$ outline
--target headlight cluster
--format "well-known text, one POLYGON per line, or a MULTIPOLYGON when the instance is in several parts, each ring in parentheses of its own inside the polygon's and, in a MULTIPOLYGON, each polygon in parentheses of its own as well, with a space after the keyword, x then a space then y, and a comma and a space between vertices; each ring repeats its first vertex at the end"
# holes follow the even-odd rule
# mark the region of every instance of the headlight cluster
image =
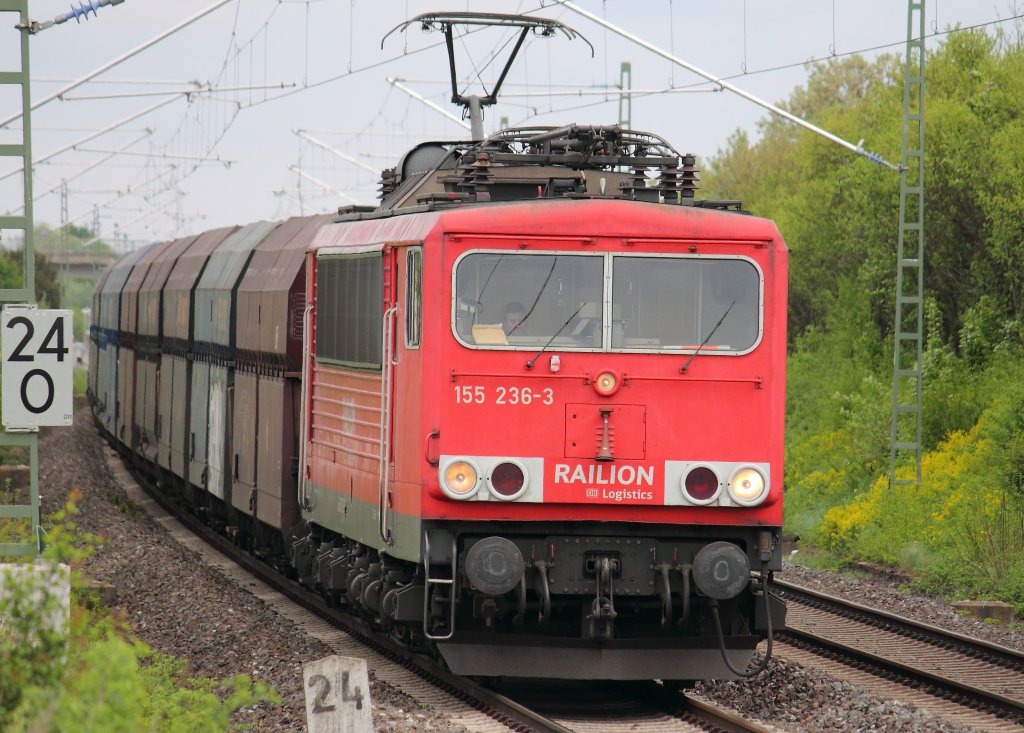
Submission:
POLYGON ((739 465, 727 473, 714 464, 702 463, 693 465, 681 475, 680 488, 687 502, 694 505, 703 506, 718 502, 724 488, 732 503, 742 506, 754 506, 763 502, 767 496, 768 485, 764 475, 758 468, 748 465, 739 465), (728 481, 723 479, 723 475, 728 475, 728 481))
POLYGON ((482 485, 488 486, 488 495, 503 501, 513 501, 524 494, 529 484, 529 475, 525 465, 521 461, 512 458, 502 459, 491 468, 489 474, 483 476, 476 463, 470 458, 457 458, 447 461, 441 472, 441 490, 450 498, 458 500, 468 500, 477 496, 482 485))

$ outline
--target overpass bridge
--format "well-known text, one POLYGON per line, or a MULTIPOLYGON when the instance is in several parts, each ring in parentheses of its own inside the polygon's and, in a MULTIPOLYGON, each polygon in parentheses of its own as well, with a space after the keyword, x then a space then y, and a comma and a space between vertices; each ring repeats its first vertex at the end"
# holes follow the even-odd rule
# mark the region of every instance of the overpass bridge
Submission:
POLYGON ((118 254, 111 252, 51 252, 40 252, 47 260, 56 266, 60 277, 64 279, 76 279, 95 280, 103 270, 117 260, 118 254))

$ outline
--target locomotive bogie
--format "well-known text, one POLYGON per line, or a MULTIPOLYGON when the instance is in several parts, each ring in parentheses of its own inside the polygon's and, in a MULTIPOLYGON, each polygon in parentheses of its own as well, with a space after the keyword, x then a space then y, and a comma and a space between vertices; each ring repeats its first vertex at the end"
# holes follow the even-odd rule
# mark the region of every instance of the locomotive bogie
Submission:
MULTIPOLYGON (((765 566, 762 548, 769 547, 767 565, 778 566, 780 547, 758 530, 735 531, 725 540, 711 528, 689 532, 684 540, 673 539, 681 530, 672 526, 644 527, 646 538, 622 529, 614 535, 588 534, 611 531, 608 526, 564 523, 530 527, 539 534, 524 535, 513 522, 478 524, 431 523, 424 525, 424 564, 402 562, 353 540, 324 531, 295 541, 293 563, 306 583, 341 605, 348 605, 381 626, 401 628, 404 635, 433 641, 448 666, 460 674, 482 676, 632 679, 653 676, 668 679, 708 679, 734 676, 720 660, 710 608, 718 607, 729 638, 727 654, 736 668, 747 664, 766 627, 762 575, 747 576, 751 564, 765 566), (744 559, 730 577, 717 565, 720 555, 701 556, 722 545, 744 559), (697 577, 710 577, 717 586, 698 587, 697 577), (634 656, 651 655, 641 670, 634 656), (472 554, 481 547, 486 548, 475 564, 472 554)), ((768 604, 775 629, 784 623, 784 607, 778 598, 769 595, 768 604)))

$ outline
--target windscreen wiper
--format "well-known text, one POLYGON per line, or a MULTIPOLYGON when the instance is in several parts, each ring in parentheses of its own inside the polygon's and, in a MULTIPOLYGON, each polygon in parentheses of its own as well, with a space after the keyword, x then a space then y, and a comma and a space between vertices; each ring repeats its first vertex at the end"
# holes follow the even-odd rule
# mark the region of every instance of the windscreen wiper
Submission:
POLYGON ((554 270, 557 265, 558 256, 555 256, 550 269, 536 296, 520 322, 510 329, 507 335, 511 335, 522 326, 534 311, 550 280, 554 270))
POLYGON ((730 312, 737 301, 733 300, 719 319, 713 328, 686 362, 681 368, 679 372, 686 374, 688 368, 703 347, 708 343, 730 312))
POLYGON ((534 357, 526 362, 526 368, 531 369, 536 361, 542 354, 560 334, 570 322, 572 322, 581 311, 587 303, 585 300, 576 310, 560 327, 555 333, 537 353, 534 357))
POLYGON ((479 291, 475 306, 476 306, 473 315, 473 324, 476 326, 478 315, 482 307, 482 303, 483 295, 498 266, 499 266, 505 255, 501 254, 498 258, 479 291))

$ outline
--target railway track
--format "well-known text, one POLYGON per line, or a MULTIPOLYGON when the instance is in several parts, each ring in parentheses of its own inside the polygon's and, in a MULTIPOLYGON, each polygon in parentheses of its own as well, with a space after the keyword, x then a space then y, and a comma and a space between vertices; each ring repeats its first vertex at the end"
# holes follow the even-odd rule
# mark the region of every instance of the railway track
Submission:
MULTIPOLYGON (((163 498, 162 512, 172 512, 185 527, 176 538, 194 549, 205 544, 204 555, 218 566, 237 565, 235 577, 255 572, 262 583, 273 588, 272 593, 254 591, 266 601, 278 594, 288 599, 286 605, 301 606, 317 627, 333 639, 352 636, 351 647, 335 653, 384 658, 408 671, 396 686, 439 710, 449 710, 442 698, 469 709, 473 723, 460 719, 472 731, 649 731, 762 731, 766 729, 722 710, 654 683, 577 686, 567 683, 504 685, 490 689, 454 675, 381 635, 361 622, 324 606, 319 596, 278 576, 262 562, 240 550, 193 515, 181 513, 160 494, 143 494, 139 487, 128 493, 138 504, 142 495, 151 514, 157 501, 163 498)), ((833 665, 862 668, 864 677, 875 676, 891 680, 889 686, 903 691, 881 693, 943 713, 935 698, 949 700, 946 710, 960 709, 946 717, 984 731, 1024 730, 1024 655, 785 583, 778 583, 791 607, 787 631, 779 636, 780 655, 786 647, 833 660, 833 665)), ((281 615, 291 617, 293 613, 279 607, 281 615)), ((316 635, 310 624, 297 623, 316 635)), ((243 579, 242 584, 253 588, 254 582, 243 579)), ((171 520, 156 519, 167 527, 171 520)), ((137 487, 145 483, 130 477, 137 487)))
POLYGON ((666 688, 657 682, 605 682, 535 681, 510 681, 502 685, 503 693, 577 733, 634 732, 641 729, 645 733, 675 733, 679 731, 714 731, 732 733, 768 733, 772 730, 702 699, 666 688))
POLYGON ((1024 653, 1019 652, 782 581, 776 581, 776 587, 787 601, 787 627, 778 637, 783 643, 870 673, 977 712, 993 721, 994 730, 1024 729, 1024 653))
MULTIPOLYGON (((277 605, 284 616, 295 616, 286 606, 297 606, 322 622, 313 626, 339 631, 369 652, 386 659, 418 678, 409 694, 424 700, 424 687, 433 687, 478 711, 488 721, 477 720, 466 727, 476 731, 535 731, 546 733, 633 732, 639 728, 654 733, 661 731, 711 731, 721 733, 767 733, 771 730, 711 703, 665 688, 656 682, 577 685, 560 681, 546 684, 510 684, 492 688, 454 675, 436 663, 375 630, 362 620, 327 606, 320 595, 283 576, 261 560, 244 551, 158 490, 145 476, 129 469, 120 478, 131 498, 140 504, 177 539, 224 569, 217 555, 270 589, 257 593, 264 601, 277 605)), ((116 476, 123 465, 117 458, 110 461, 116 476)))

